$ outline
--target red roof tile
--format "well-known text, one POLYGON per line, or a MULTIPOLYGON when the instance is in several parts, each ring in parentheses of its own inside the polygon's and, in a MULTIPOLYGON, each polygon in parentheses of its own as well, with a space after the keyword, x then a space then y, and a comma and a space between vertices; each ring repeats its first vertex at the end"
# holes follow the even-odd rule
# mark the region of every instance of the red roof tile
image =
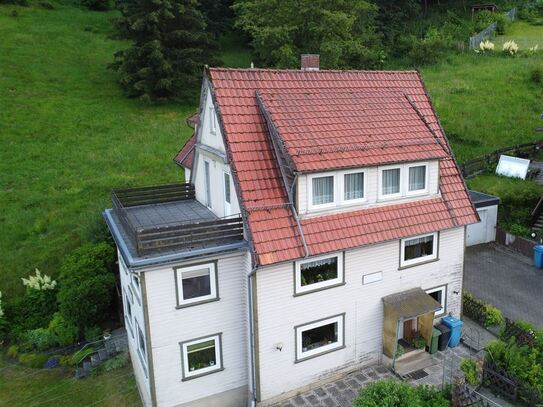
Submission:
POLYGON ((292 260, 304 256, 305 250, 285 189, 263 119, 258 106, 256 95, 257 89, 269 105, 274 121, 280 124, 281 136, 290 141, 289 152, 297 151, 296 164, 305 171, 315 171, 323 168, 323 161, 318 154, 326 154, 325 162, 332 159, 346 166, 371 165, 384 162, 389 155, 400 162, 432 157, 440 159, 440 183, 441 197, 413 202, 318 217, 302 220, 301 224, 310 256, 454 227, 476 222, 477 216, 419 74, 414 71, 335 71, 243 70, 211 68, 209 74, 225 139, 231 167, 240 187, 240 198, 246 212, 249 229, 258 263, 263 265, 292 260), (332 152, 329 137, 316 146, 315 139, 306 140, 304 131, 325 129, 322 134, 337 132, 351 141, 343 143, 345 148, 332 152), (361 103, 360 107, 349 105, 344 122, 340 123, 332 116, 339 113, 336 108, 338 99, 345 98, 352 104, 357 95, 367 95, 372 102, 361 103), (367 131, 353 144, 366 144, 373 136, 380 144, 391 131, 393 143, 379 149, 378 155, 373 148, 348 148, 358 131, 367 131), (374 123, 365 121, 361 117, 364 107, 373 117, 374 123), (398 95, 410 98, 416 109, 409 108, 398 95), (322 106, 322 94, 333 103, 329 106, 322 106), (409 125, 409 132, 399 127, 400 123, 409 125), (314 107, 310 103, 318 97, 319 104, 314 107), (381 106, 389 114, 383 114, 377 106, 381 106))
POLYGON ((180 151, 176 155, 173 160, 179 165, 188 169, 192 169, 193 161, 195 152, 194 148, 196 137, 194 133, 186 142, 180 151))

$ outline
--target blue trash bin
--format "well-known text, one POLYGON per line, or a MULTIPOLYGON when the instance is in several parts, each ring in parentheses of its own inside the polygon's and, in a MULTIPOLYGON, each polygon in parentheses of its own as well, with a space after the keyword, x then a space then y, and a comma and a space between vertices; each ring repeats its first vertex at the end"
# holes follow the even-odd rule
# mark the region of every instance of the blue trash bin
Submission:
POLYGON ((451 316, 446 317, 442 318, 442 323, 450 329, 451 333, 449 343, 449 347, 453 348, 457 346, 460 342, 462 328, 463 322, 460 320, 451 316))
POLYGON ((533 263, 535 267, 539 268, 543 268, 543 245, 535 245, 533 249, 533 263))

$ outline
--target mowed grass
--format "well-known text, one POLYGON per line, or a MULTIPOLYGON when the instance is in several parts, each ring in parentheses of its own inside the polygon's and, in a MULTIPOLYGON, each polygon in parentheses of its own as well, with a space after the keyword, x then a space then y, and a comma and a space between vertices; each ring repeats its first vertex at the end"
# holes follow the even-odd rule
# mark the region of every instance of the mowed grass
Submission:
POLYGON ((49 370, 31 369, 4 363, 0 360, 0 407, 88 407, 125 406, 142 406, 132 371, 131 365, 109 372, 98 373, 86 379, 77 380, 68 372, 60 368, 49 370))

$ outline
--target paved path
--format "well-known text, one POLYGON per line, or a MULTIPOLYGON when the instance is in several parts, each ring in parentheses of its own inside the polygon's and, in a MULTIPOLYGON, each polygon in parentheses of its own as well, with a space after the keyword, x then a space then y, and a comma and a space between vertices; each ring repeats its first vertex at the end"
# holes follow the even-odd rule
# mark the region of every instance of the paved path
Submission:
POLYGON ((466 249, 464 276, 464 289, 468 290, 477 298, 488 302, 502 310, 504 316, 515 320, 521 319, 532 323, 539 327, 543 327, 543 274, 543 270, 539 270, 532 266, 530 259, 500 246, 495 244, 470 247, 466 249))

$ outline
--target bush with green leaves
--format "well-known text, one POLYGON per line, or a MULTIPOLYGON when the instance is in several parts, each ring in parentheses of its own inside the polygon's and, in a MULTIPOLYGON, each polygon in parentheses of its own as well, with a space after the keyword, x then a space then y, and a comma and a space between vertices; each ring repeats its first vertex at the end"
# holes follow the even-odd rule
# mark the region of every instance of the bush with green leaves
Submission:
POLYGON ((128 365, 129 361, 129 357, 127 352, 123 352, 108 360, 104 362, 102 366, 103 370, 108 371, 116 370, 117 369, 122 368, 128 365))
POLYGON ((399 51, 403 56, 407 64, 414 66, 429 65, 437 62, 452 49, 453 45, 451 38, 436 28, 430 28, 422 38, 412 35, 407 35, 399 38, 397 47, 399 51))
POLYGON ((429 386, 419 386, 415 388, 411 384, 395 380, 381 380, 370 384, 362 389, 358 397, 354 399, 353 406, 358 407, 448 407, 450 403, 437 388, 429 386))
POLYGON ((101 244, 89 244, 81 247, 65 258, 60 270, 58 300, 60 313, 69 322, 75 325, 82 331, 87 327, 97 324, 109 316, 109 309, 112 302, 115 284, 114 272, 115 258, 114 248, 102 242, 101 244))
POLYGON ((53 317, 49 324, 48 329, 52 342, 57 346, 63 347, 68 346, 74 344, 78 341, 79 337, 79 331, 77 326, 70 322, 65 319, 61 313, 56 312, 53 317))
POLYGON ((44 364, 48 360, 49 356, 45 354, 27 353, 19 353, 18 360, 20 364, 32 368, 43 368, 44 364))
POLYGON ((460 369, 464 374, 466 382, 472 385, 477 385, 478 383, 478 378, 476 366, 475 362, 470 359, 463 359, 460 364, 460 369))
POLYGON ((99 326, 96 325, 85 328, 84 333, 84 337, 87 342, 94 342, 100 340, 102 337, 102 333, 103 331, 99 326))
POLYGON ((463 310, 466 316, 480 323, 485 327, 500 325, 504 323, 503 315, 501 311, 490 304, 484 302, 474 298, 472 294, 464 290, 463 297, 463 310))
POLYGON ((81 4, 85 7, 90 10, 97 11, 106 11, 110 9, 111 8, 111 4, 110 0, 82 0, 81 4))
POLYGON ((54 346, 54 342, 48 329, 46 328, 35 328, 37 329, 28 330, 21 338, 25 348, 27 348, 38 351, 44 351, 54 346))

